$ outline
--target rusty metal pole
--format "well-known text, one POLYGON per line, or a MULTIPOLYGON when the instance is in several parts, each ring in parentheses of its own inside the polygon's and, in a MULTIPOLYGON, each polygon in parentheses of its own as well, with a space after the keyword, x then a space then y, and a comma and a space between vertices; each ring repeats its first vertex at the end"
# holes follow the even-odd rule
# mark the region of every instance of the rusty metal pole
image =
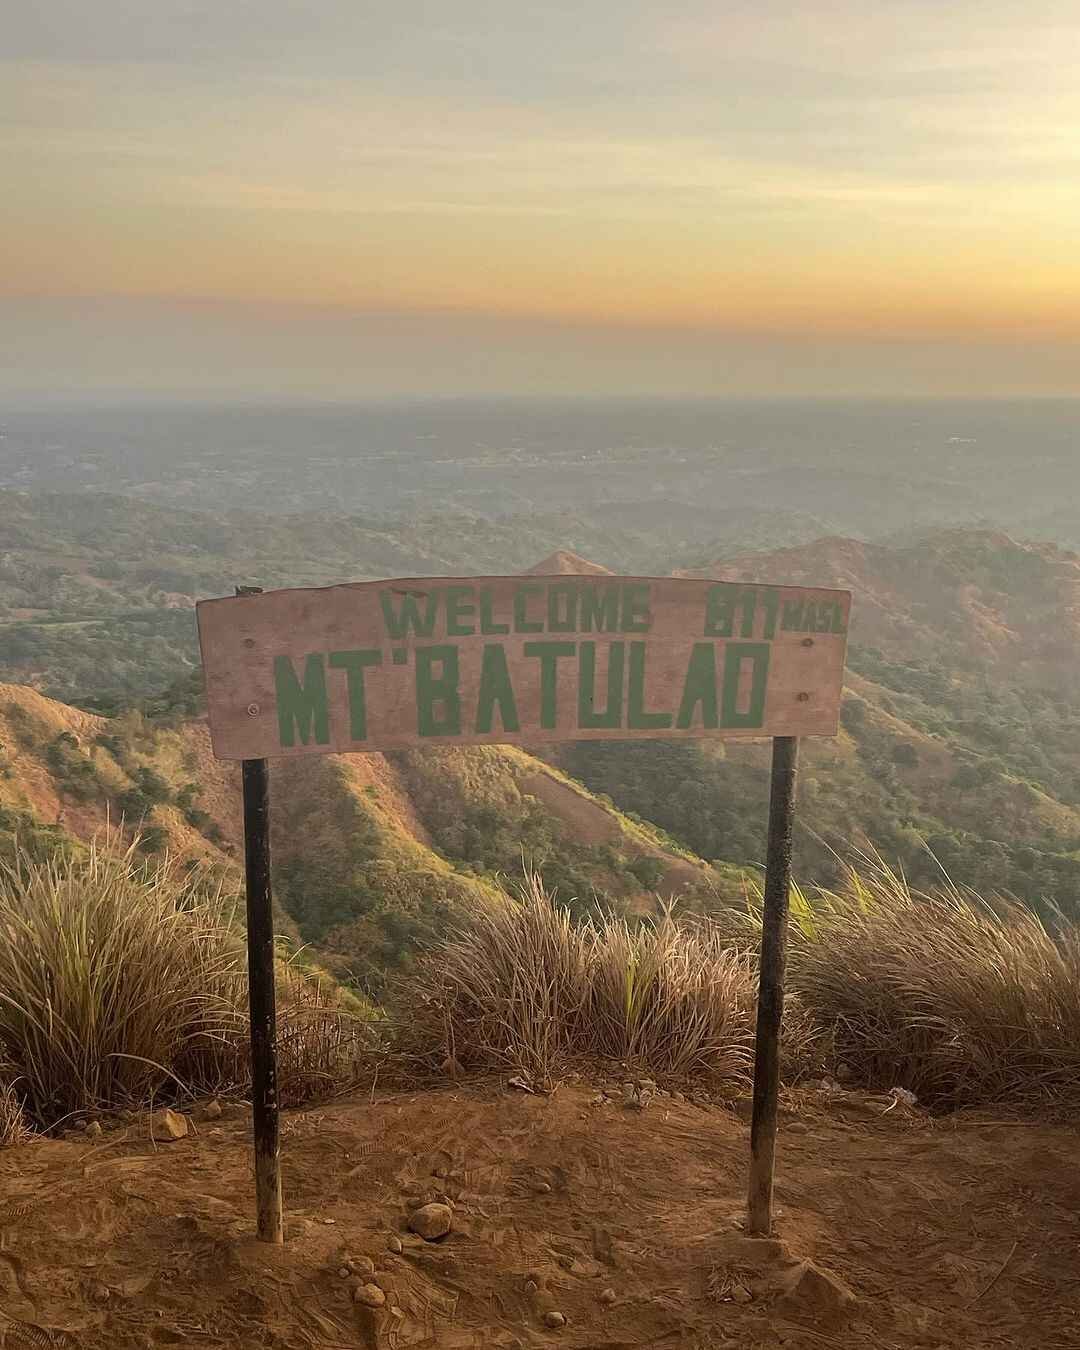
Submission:
MULTIPOLYGON (((284 1242, 280 1163, 280 1130, 277 1088, 275 954, 272 907, 269 799, 269 768, 267 759, 242 760, 247 935, 254 1158, 258 1239, 276 1245, 284 1242)), ((237 595, 259 594, 258 587, 237 588, 237 595)))
POLYGON ((276 1075, 276 1002, 274 976, 274 941, 270 877, 269 804, 269 773, 266 759, 243 760, 247 935, 251 1048, 253 1126, 258 1238, 268 1243, 283 1243, 283 1224, 280 1167, 280 1135, 276 1075))
POLYGON ((772 1226, 772 1208, 779 1083, 779 1057, 785 986, 785 973, 791 874, 792 840, 797 778, 798 738, 776 737, 773 741, 767 858, 764 891, 754 1074, 748 1214, 748 1232, 755 1236, 770 1237, 772 1226))

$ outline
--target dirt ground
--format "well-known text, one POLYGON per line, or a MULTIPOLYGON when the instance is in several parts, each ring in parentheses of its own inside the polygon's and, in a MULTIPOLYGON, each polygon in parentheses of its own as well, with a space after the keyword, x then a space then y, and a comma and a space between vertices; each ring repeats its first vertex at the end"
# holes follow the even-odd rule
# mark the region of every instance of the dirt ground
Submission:
POLYGON ((489 1084, 426 1093, 378 1095, 287 1115, 282 1143, 289 1243, 279 1250, 253 1240, 247 1109, 237 1104, 216 1121, 194 1108, 189 1137, 170 1144, 151 1144, 144 1117, 91 1138, 46 1141, 0 1153, 0 1344, 9 1347, 344 1347, 594 1347, 964 1347, 1080 1347, 1080 1173, 1076 1166, 1078 1135, 1073 1128, 981 1119, 933 1122, 877 1099, 809 1093, 789 1096, 780 1145, 777 1242, 753 1242, 740 1231, 749 1138, 740 1113, 659 1096, 640 1111, 583 1086, 564 1087, 549 1099, 489 1084), (407 1214, 431 1196, 453 1201, 454 1229, 443 1241, 428 1244, 406 1231, 407 1214), (379 1284, 386 1303, 375 1310, 352 1301, 351 1285, 379 1284), (343 1261, 368 1257, 375 1276, 342 1278, 343 1261), (566 1324, 549 1328, 544 1316, 556 1311, 566 1324), (846 1308, 836 1279, 855 1296, 846 1308))

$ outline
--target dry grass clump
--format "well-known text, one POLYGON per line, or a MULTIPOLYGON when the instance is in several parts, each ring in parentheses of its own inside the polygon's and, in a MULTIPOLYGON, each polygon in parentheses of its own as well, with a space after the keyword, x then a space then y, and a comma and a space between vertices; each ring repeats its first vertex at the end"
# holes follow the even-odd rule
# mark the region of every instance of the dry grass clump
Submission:
POLYGON ((28 1111, 46 1126, 74 1111, 143 1100, 176 1078, 199 1088, 216 1077, 216 1060, 242 1028, 243 992, 238 939, 229 925, 228 896, 197 874, 180 883, 167 861, 149 870, 133 847, 122 854, 96 845, 77 855, 43 862, 21 856, 0 867, 0 1046, 18 1076, 28 1111))
POLYGON ((588 933, 591 960, 588 1016, 582 1045, 598 1055, 645 1064, 652 1072, 675 1075, 707 1073, 734 1080, 745 1077, 750 1068, 751 1022, 755 998, 752 964, 747 955, 732 948, 722 934, 706 922, 685 926, 676 921, 670 907, 664 908, 656 922, 632 929, 624 920, 605 920, 588 933))
POLYGON ((16 1084, 11 1078, 9 1069, 0 1064, 0 1149, 24 1142, 31 1137, 32 1132, 26 1118, 21 1099, 16 1089, 16 1084))
POLYGON ((533 875, 515 898, 485 907, 397 982, 399 1050, 432 1069, 448 1058, 470 1071, 512 1070, 539 1084, 549 1085, 561 1065, 585 1055, 632 1061, 655 1074, 708 1073, 734 1080, 745 1075, 749 1065, 753 995, 751 961, 730 948, 704 924, 682 927, 668 910, 654 923, 635 929, 618 919, 605 917, 576 925, 533 875))
POLYGON ((398 1050, 432 1069, 449 1059, 472 1071, 510 1068, 538 1082, 547 1082, 555 1066, 573 1052, 587 1026, 590 994, 588 929, 574 925, 567 910, 555 908, 535 876, 522 889, 518 899, 481 905, 468 920, 394 983, 393 1000, 400 1013, 396 1026, 398 1050))
MULTIPOLYGON (((369 1078, 381 1047, 380 1024, 374 1010, 342 992, 341 988, 323 976, 287 964, 280 968, 278 981, 277 1058, 278 1096, 283 1105, 299 1105, 312 1100, 341 1094, 369 1078)), ((239 1085, 245 1091, 249 1085, 248 1050, 245 1038, 241 1058, 242 1076, 239 1085)))
MULTIPOLYGON (((11 865, 0 865, 0 1056, 11 1067, 3 1081, 17 1083, 19 1098, 29 1115, 46 1129, 74 1113, 179 1096, 246 1090, 249 1079, 244 938, 235 925, 235 896, 203 870, 180 872, 169 858, 149 866, 133 846, 124 852, 108 840, 73 856, 40 861, 18 856, 11 865)), ((327 987, 285 966, 279 1029, 282 1093, 285 1100, 302 1100, 351 1078, 368 1024, 345 1010, 327 987)))
POLYGON ((790 979, 809 1011, 833 1034, 837 1056, 849 1065, 856 1080, 868 1086, 909 1088, 929 1107, 944 1109, 976 1104, 1032 1105, 1080 1103, 1080 935, 1075 928, 1051 935, 1033 912, 1016 902, 989 902, 945 879, 937 891, 919 892, 875 854, 850 869, 840 890, 819 892, 793 908, 790 979))

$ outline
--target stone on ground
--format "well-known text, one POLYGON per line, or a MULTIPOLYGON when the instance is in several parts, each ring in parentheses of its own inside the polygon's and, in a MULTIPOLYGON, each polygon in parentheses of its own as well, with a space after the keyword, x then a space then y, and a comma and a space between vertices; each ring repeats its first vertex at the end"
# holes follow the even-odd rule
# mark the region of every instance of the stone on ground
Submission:
POLYGON ((186 1137, 188 1133, 188 1123, 186 1117, 179 1113, 167 1108, 153 1113, 150 1119, 150 1135, 152 1140, 156 1142, 172 1142, 186 1137))
POLYGON ((386 1301, 386 1296, 383 1290, 377 1285, 373 1283, 358 1284, 353 1290, 352 1297, 354 1302, 371 1308, 382 1307, 386 1301))
POLYGON ((430 1203, 422 1206, 410 1216, 408 1227, 426 1241, 434 1241, 448 1234, 452 1227, 452 1212, 447 1204, 430 1203))

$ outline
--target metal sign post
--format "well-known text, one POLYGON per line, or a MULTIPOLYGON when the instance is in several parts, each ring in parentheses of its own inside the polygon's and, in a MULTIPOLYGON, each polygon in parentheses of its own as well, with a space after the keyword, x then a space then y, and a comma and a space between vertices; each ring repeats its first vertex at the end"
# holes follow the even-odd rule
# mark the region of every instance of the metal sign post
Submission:
POLYGON ((280 1170, 280 1142, 276 1063, 276 1002, 274 976, 274 942, 270 870, 269 805, 269 770, 265 758, 242 763, 245 843, 247 933, 250 1017, 253 1125, 258 1237, 265 1242, 283 1243, 283 1221, 280 1170))
MULTIPOLYGON (((276 998, 274 968, 275 951, 272 907, 268 761, 264 758, 242 760, 247 936, 254 1155, 258 1239, 270 1243, 283 1244, 283 1217, 280 1170, 280 1136, 276 1052, 276 998)), ((237 588, 237 597, 262 594, 257 587, 237 588)))
POLYGON ((791 873, 792 840, 797 777, 798 738, 775 737, 773 744, 767 854, 763 906, 752 1113, 748 1227, 750 1235, 768 1237, 771 1233, 775 1149, 779 1084, 779 1057, 785 986, 785 973, 791 873))

